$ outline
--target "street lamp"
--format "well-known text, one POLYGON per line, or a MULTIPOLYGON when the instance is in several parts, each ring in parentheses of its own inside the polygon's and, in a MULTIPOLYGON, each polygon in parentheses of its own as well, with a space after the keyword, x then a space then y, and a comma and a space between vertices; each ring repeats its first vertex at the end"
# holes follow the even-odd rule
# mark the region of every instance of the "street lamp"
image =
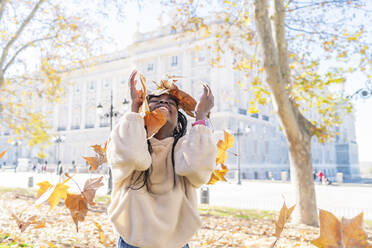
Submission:
POLYGON ((240 153, 240 136, 242 136, 250 132, 251 130, 249 126, 244 126, 244 123, 241 122, 240 121, 236 131, 235 132, 231 132, 233 135, 237 137, 237 158, 238 176, 238 180, 237 184, 240 185, 241 185, 241 173, 240 158, 241 154, 240 153))
POLYGON ((58 167, 62 166, 60 164, 60 144, 64 142, 66 138, 66 136, 64 135, 56 135, 53 137, 53 141, 57 144, 56 161, 57 159, 57 169, 56 173, 58 174, 60 168, 58 167))
MULTIPOLYGON (((110 95, 110 101, 109 112, 103 113, 104 106, 100 103, 97 106, 97 111, 98 115, 102 118, 108 118, 110 122, 110 133, 112 130, 113 122, 113 118, 114 118, 118 117, 121 113, 119 111, 115 111, 114 109, 113 102, 113 92, 111 88, 110 95)), ((108 186, 108 190, 107 194, 111 194, 112 190, 112 172, 109 166, 108 168, 109 175, 108 186)), ((129 103, 130 102, 126 99, 124 99, 122 103, 126 107, 129 103)))
POLYGON ((353 93, 353 94, 346 97, 347 99, 351 99, 355 98, 356 99, 360 97, 364 99, 366 99, 372 96, 372 82, 371 80, 367 80, 365 84, 366 84, 366 88, 362 88, 353 93))

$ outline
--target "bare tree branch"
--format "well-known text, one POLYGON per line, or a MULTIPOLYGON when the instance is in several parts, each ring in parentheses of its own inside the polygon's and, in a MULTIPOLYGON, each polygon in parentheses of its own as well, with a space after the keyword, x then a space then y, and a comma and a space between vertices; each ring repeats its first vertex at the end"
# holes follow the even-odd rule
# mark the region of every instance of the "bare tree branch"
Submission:
POLYGON ((3 70, 3 73, 5 73, 9 66, 13 63, 15 59, 18 55, 21 52, 33 44, 41 41, 50 40, 56 37, 54 36, 50 37, 47 37, 39 39, 34 40, 29 42, 25 44, 15 52, 15 53, 9 61, 5 66, 3 70))
POLYGON ((336 3, 346 3, 349 1, 345 0, 333 0, 329 1, 325 1, 317 2, 302 6, 301 6, 291 9, 286 10, 289 11, 289 12, 305 8, 314 7, 316 6, 329 4, 336 3))
POLYGON ((8 1, 9 0, 0 0, 0 22, 1 20, 3 15, 4 9, 5 11, 5 6, 8 1))
POLYGON ((288 83, 286 84, 290 84, 290 72, 288 60, 288 55, 287 42, 285 38, 285 11, 281 0, 276 0, 274 1, 275 13, 274 18, 275 36, 276 46, 278 50, 279 61, 280 69, 283 79, 288 83))
MULTIPOLYGON (((2 70, 4 64, 8 54, 10 48, 13 44, 19 37, 22 33, 25 28, 30 22, 41 5, 45 0, 39 0, 37 4, 35 5, 33 9, 22 24, 21 25, 13 37, 7 44, 4 48, 3 51, 2 55, 0 59, 0 70, 2 70)), ((1 84, 0 86, 1 88, 1 84)))

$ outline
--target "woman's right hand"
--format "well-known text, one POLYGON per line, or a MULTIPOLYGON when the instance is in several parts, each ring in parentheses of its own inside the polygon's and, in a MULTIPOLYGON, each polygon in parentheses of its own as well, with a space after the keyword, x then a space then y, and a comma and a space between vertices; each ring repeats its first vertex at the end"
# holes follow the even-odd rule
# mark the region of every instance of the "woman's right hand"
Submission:
POLYGON ((129 83, 128 81, 132 103, 131 108, 132 112, 134 112, 138 113, 139 109, 142 104, 144 99, 144 95, 142 91, 136 89, 137 80, 135 80, 135 78, 137 74, 137 70, 133 70, 133 71, 129 79, 129 83))

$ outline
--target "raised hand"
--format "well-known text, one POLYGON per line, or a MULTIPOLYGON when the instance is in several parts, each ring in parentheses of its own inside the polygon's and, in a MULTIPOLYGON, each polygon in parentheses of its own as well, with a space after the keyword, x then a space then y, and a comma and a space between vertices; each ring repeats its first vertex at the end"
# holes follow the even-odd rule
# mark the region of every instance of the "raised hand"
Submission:
POLYGON ((202 120, 206 119, 208 114, 213 107, 214 105, 214 97, 210 88, 207 84, 205 84, 203 85, 204 89, 204 92, 196 106, 195 110, 196 114, 196 120, 202 120))
POLYGON ((129 79, 128 83, 130 91, 131 101, 131 108, 132 112, 138 112, 140 107, 142 104, 144 99, 144 95, 142 91, 136 89, 137 80, 135 80, 135 78, 137 74, 137 70, 133 70, 133 71, 129 79))

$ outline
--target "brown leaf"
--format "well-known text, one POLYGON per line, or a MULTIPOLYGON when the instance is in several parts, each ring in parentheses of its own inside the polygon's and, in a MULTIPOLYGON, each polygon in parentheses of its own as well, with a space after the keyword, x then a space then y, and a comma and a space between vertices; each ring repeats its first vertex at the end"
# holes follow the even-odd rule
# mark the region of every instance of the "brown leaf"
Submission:
POLYGON ((66 207, 70 210, 70 213, 76 226, 77 233, 79 231, 78 224, 79 221, 84 221, 86 215, 88 211, 87 201, 82 194, 74 194, 68 193, 65 202, 66 207))
POLYGON ((324 210, 320 210, 319 214, 320 226, 320 234, 318 238, 312 241, 312 245, 313 244, 318 247, 329 248, 346 248, 350 247, 357 248, 371 248, 372 245, 368 243, 367 239, 367 235, 363 229, 362 225, 363 223, 363 213, 360 214, 352 219, 342 219, 342 222, 339 221, 336 216, 329 212, 324 210))
POLYGON ((363 225, 363 212, 357 216, 351 219, 342 218, 343 244, 347 247, 372 247, 367 241, 368 236, 362 227, 363 225))
POLYGON ((103 177, 102 175, 101 177, 92 179, 88 179, 85 183, 83 190, 83 193, 89 205, 95 205, 94 200, 94 199, 97 189, 105 184, 102 183, 103 177))
POLYGON ((103 147, 100 147, 102 146, 96 144, 96 145, 91 146, 94 150, 96 152, 96 156, 94 157, 83 157, 87 162, 90 166, 90 170, 95 171, 93 170, 97 170, 100 165, 107 162, 107 158, 106 154, 107 146, 109 142, 109 140, 105 142, 103 147))
POLYGON ((77 233, 79 231, 78 224, 79 221, 84 221, 86 215, 88 211, 88 205, 95 205, 94 199, 97 189, 105 184, 102 183, 103 176, 99 177, 101 178, 88 179, 85 183, 83 190, 80 194, 72 194, 68 193, 65 202, 66 207, 70 210, 70 213, 76 226, 77 233))
POLYGON ((18 217, 16 214, 12 213, 12 217, 16 220, 18 227, 22 233, 23 232, 31 225, 34 225, 34 228, 41 228, 46 227, 44 221, 37 221, 35 215, 30 217, 25 221, 21 220, 21 217, 18 217))
POLYGON ((275 232, 274 236, 278 239, 280 238, 280 235, 282 232, 286 223, 289 219, 295 207, 295 205, 294 205, 288 209, 284 201, 282 208, 281 208, 279 217, 277 221, 275 221, 275 232))

